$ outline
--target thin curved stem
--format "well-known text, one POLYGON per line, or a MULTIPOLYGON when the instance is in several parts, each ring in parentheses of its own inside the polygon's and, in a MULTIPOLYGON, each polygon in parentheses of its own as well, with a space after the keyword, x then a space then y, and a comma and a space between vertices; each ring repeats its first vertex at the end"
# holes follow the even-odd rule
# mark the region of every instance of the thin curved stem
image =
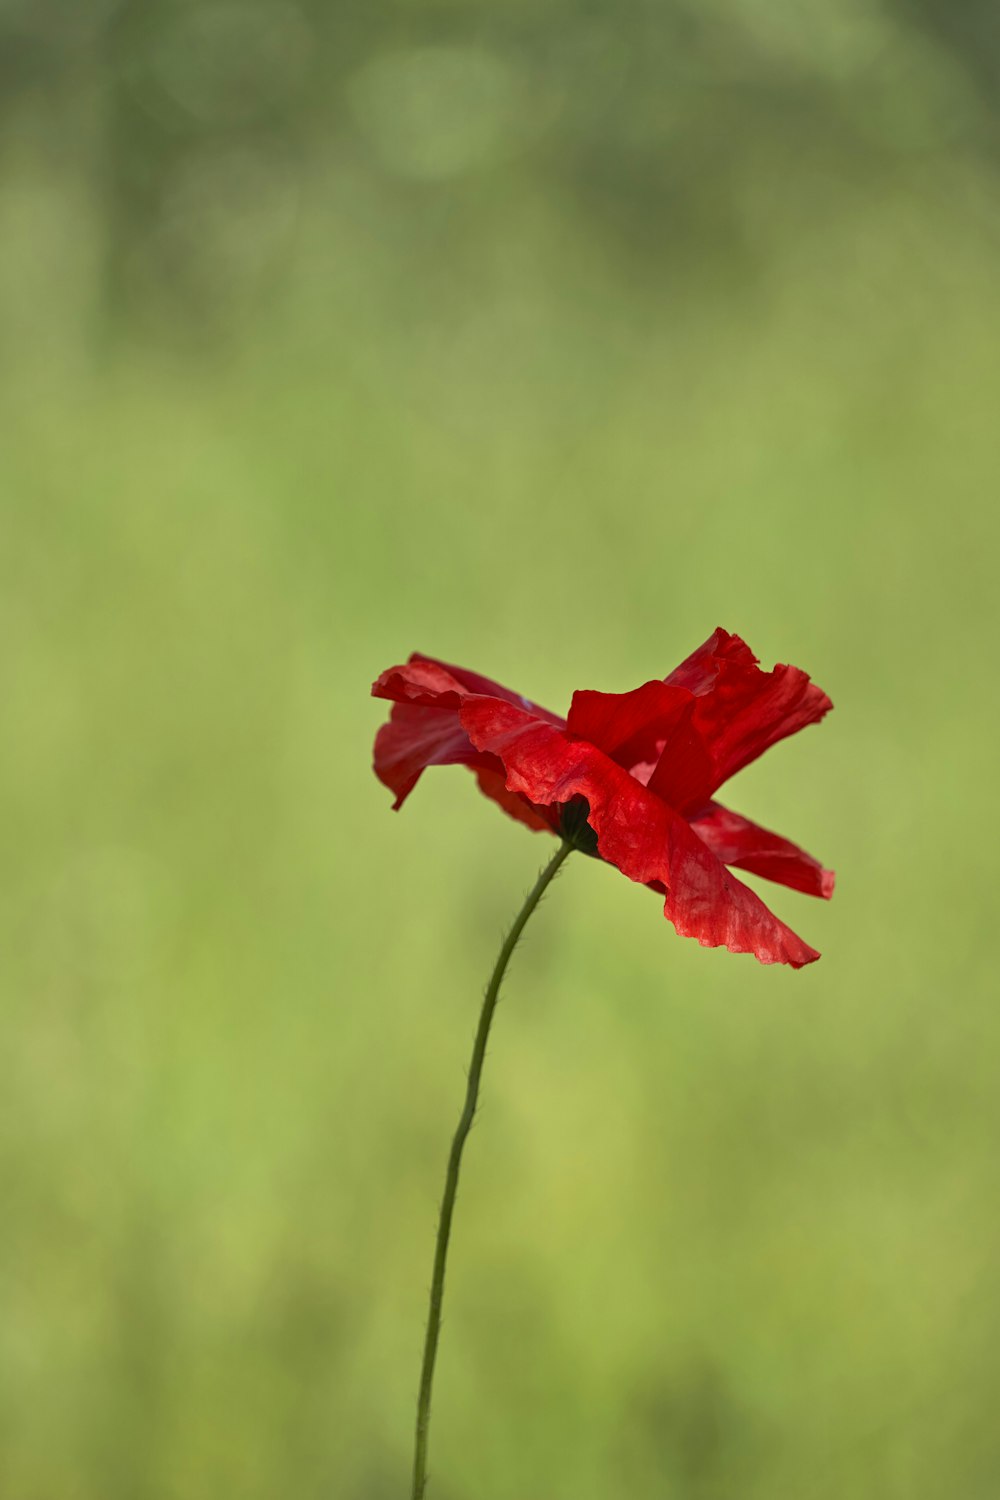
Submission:
POLYGON ((564 841, 539 875, 503 943, 484 997, 474 1044, 464 1105, 451 1146, 438 1227, 430 1296, 430 1310, 425 1339, 417 1412, 412 1500, 422 1500, 427 1482, 426 1470, 431 1399, 435 1363, 439 1338, 447 1254, 463 1149, 474 1118, 490 1028, 506 968, 528 920, 574 845, 564 841))

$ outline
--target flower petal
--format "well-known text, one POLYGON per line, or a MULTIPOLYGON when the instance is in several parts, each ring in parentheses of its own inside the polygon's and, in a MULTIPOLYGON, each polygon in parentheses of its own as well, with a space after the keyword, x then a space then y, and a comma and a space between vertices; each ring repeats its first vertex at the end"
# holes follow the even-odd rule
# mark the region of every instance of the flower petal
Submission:
POLYGON ((462 704, 461 717, 473 744, 482 752, 497 756, 506 767, 508 789, 522 793, 534 804, 565 803, 581 795, 590 805, 588 820, 597 835, 599 854, 639 884, 660 883, 666 890, 664 913, 682 935, 695 937, 705 946, 724 946, 735 952, 753 952, 762 963, 784 962, 798 968, 820 956, 770 912, 759 897, 729 872, 679 814, 588 741, 569 739, 565 733, 511 704, 471 695, 462 704))
POLYGON ((833 706, 829 698, 797 667, 779 664, 769 673, 762 672, 746 645, 739 638, 719 631, 677 671, 685 681, 698 683, 689 717, 666 743, 648 783, 651 790, 680 811, 691 811, 708 801, 719 786, 778 741, 819 720, 833 706))
POLYGON ((702 700, 688 694, 687 702, 677 715, 662 746, 657 762, 646 779, 646 783, 655 794, 679 811, 687 812, 704 804, 715 784, 715 763, 709 746, 697 723, 698 707, 702 700))
MULTIPOLYGON (((430 765, 465 764, 476 772, 481 790, 512 816, 534 829, 554 828, 553 814, 534 809, 522 795, 506 790, 504 768, 496 758, 477 750, 471 743, 458 715, 459 706, 469 692, 489 693, 499 701, 515 703, 520 707, 528 701, 486 678, 415 653, 406 664, 388 669, 373 684, 372 695, 394 700, 389 721, 379 729, 375 740, 374 767, 376 775, 395 795, 394 809, 399 809, 425 769, 430 765)), ((531 712, 559 725, 564 721, 531 704, 531 712)))
POLYGON ((376 680, 371 689, 372 696, 435 707, 457 707, 468 693, 490 696, 525 708, 550 723, 563 725, 565 720, 496 682, 466 669, 453 666, 415 652, 405 664, 387 669, 376 680))
POLYGON ((591 742, 621 766, 635 774, 636 767, 647 767, 646 779, 678 720, 692 700, 690 691, 654 679, 632 691, 618 694, 586 690, 574 692, 566 726, 570 733, 591 742))
POLYGON ((695 694, 701 694, 710 690, 716 680, 721 664, 725 661, 752 667, 758 660, 741 637, 718 627, 711 637, 665 678, 667 683, 685 687, 695 694))
POLYGON ((413 653, 406 664, 389 668, 378 677, 371 687, 371 696, 432 708, 446 708, 457 709, 466 691, 459 679, 443 664, 413 653))
POLYGON ((834 872, 826 869, 815 859, 793 843, 761 827, 713 801, 689 821, 694 830, 723 864, 738 867, 796 890, 828 899, 833 895, 835 880, 834 872))
POLYGON ((395 794, 394 809, 399 809, 427 766, 449 764, 488 765, 485 757, 473 747, 461 722, 456 708, 427 707, 420 704, 395 702, 389 720, 376 734, 374 753, 374 769, 378 779, 395 794))

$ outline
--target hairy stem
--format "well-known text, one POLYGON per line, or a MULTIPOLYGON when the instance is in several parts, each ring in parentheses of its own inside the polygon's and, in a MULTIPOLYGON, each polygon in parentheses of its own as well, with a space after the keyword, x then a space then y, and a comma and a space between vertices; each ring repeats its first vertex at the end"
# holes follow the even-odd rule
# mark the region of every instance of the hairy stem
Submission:
POLYGON ((432 1387, 440 1329, 447 1254, 463 1150, 475 1115, 482 1071, 490 1028, 506 968, 528 920, 574 845, 564 841, 539 875, 503 943, 485 994, 476 1033, 463 1108, 450 1150, 437 1234, 430 1297, 430 1309, 425 1340, 417 1412, 412 1500, 423 1500, 427 1481, 426 1468, 432 1387))

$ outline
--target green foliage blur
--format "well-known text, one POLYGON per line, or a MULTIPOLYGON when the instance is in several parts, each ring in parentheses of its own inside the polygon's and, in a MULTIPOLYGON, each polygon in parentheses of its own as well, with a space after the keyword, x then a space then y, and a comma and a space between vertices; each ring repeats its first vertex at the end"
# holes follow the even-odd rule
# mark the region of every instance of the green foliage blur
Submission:
POLYGON ((772 905, 825 956, 797 975, 678 939, 650 895, 594 861, 571 859, 525 940, 507 980, 459 1198, 431 1440, 432 1500, 995 1500, 1000 1472, 995 814, 1000 187, 997 7, 926 0, 621 0, 614 6, 413 0, 2 0, 0 21, 0 1498, 16 1500, 404 1500, 437 1203, 483 981, 547 843, 503 818, 460 768, 428 773, 400 817, 370 773, 374 675, 416 648, 488 673, 559 711, 577 686, 619 691, 665 673, 719 624, 743 634, 764 660, 799 663, 834 697, 836 713, 742 773, 725 800, 835 865, 841 881, 832 905, 770 886, 772 905))

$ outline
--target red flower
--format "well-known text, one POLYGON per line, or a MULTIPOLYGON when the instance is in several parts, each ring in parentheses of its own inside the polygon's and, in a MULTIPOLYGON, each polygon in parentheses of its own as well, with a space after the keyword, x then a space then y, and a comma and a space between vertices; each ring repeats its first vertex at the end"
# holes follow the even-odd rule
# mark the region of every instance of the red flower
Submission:
POLYGON ((375 739, 374 768, 379 779, 395 793, 397 810, 428 765, 463 764, 475 771, 481 790, 529 828, 550 830, 611 863, 632 880, 652 887, 665 897, 664 913, 680 934, 735 952, 751 952, 763 963, 785 962, 797 968, 820 957, 725 867, 738 867, 808 894, 831 897, 835 876, 799 847, 719 805, 713 798, 720 785, 777 741, 820 719, 833 705, 799 668, 781 664, 766 674, 741 638, 720 629, 663 681, 653 680, 626 694, 576 691, 565 720, 486 678, 418 655, 380 675, 372 695, 393 700, 392 714, 375 739))

